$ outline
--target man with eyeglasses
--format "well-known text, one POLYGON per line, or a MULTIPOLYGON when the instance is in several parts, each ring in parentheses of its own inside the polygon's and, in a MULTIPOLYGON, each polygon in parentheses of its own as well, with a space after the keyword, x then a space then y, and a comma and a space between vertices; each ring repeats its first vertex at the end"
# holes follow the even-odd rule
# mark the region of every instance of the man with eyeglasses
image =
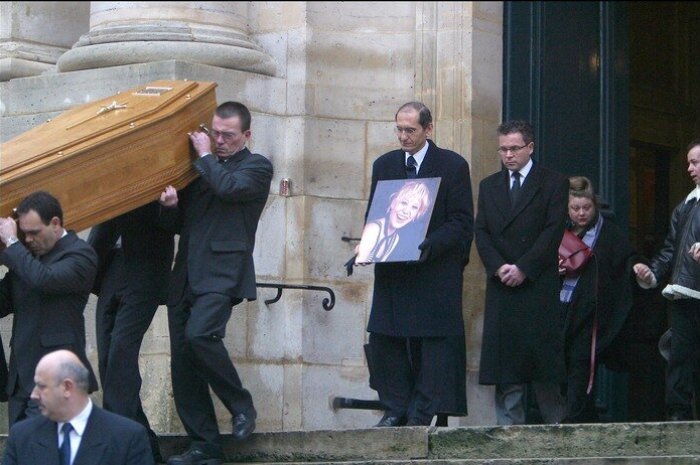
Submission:
POLYGON ((431 141, 433 126, 430 110, 421 102, 410 102, 401 106, 395 116, 395 131, 401 148, 384 154, 374 162, 368 212, 379 180, 440 177, 441 181, 425 239, 419 247, 421 254, 419 262, 376 263, 373 300, 369 322, 369 362, 372 367, 373 384, 387 410, 376 427, 430 425, 435 415, 466 416, 466 352, 462 304, 463 269, 468 263, 473 231, 473 207, 469 166, 465 159, 455 152, 440 148, 431 141))
POLYGON ((195 132, 188 135, 197 154, 194 166, 201 176, 179 193, 169 185, 161 195, 162 219, 180 238, 168 296, 168 313, 171 349, 171 365, 174 399, 179 416, 193 443, 184 454, 170 457, 168 465, 220 465, 224 458, 214 407, 209 392, 210 387, 232 415, 232 435, 234 440, 241 441, 249 437, 255 427, 256 412, 250 392, 244 388, 223 342, 226 326, 234 306, 245 300, 256 299, 256 280, 253 257, 257 225, 268 197, 273 171, 271 162, 262 155, 251 153, 245 145, 251 136, 251 114, 241 102, 226 102, 216 108, 210 133, 195 132))
POLYGON ((496 416, 499 425, 525 424, 525 392, 527 384, 531 382, 543 420, 547 423, 559 423, 565 414, 560 384, 565 381, 562 335, 559 328, 559 298, 558 247, 563 235, 567 213, 568 181, 566 177, 532 161, 535 146, 533 129, 528 122, 516 120, 502 123, 497 129, 499 146, 497 150, 504 168, 480 182, 475 232, 476 245, 486 271, 487 281, 479 383, 495 386, 496 416))

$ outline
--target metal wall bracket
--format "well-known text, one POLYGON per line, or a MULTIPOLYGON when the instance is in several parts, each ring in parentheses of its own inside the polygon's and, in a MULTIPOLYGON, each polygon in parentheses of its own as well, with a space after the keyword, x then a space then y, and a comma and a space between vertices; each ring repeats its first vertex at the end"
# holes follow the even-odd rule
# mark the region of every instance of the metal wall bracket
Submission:
POLYGON ((312 290, 329 292, 330 298, 323 298, 322 305, 326 311, 330 311, 335 306, 335 296, 333 290, 327 287, 304 285, 293 285, 277 283, 256 283, 256 286, 260 288, 273 288, 277 290, 277 294, 274 298, 265 300, 265 304, 269 305, 270 304, 275 303, 280 300, 282 293, 284 289, 291 289, 312 290))

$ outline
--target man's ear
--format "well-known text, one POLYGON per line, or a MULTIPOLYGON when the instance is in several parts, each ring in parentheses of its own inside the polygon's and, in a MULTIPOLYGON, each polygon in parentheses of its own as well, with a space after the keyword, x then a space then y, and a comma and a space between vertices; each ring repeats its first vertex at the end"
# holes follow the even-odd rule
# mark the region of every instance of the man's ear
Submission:
POLYGON ((54 229, 62 227, 61 221, 58 217, 54 216, 50 221, 49 225, 54 229))
POLYGON ((63 395, 64 397, 68 397, 69 393, 73 392, 75 387, 75 384, 73 380, 69 378, 66 378, 60 382, 63 389, 63 395))

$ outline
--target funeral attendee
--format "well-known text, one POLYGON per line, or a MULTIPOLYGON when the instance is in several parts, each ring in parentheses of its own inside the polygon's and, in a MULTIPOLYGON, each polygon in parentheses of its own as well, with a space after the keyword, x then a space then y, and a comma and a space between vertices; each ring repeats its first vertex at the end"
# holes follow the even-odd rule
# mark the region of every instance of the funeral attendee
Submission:
MULTIPOLYGON (((380 180, 440 177, 441 181, 424 241, 417 248, 422 250, 419 262, 375 263, 374 293, 368 327, 371 364, 380 400, 387 408, 377 426, 430 425, 435 415, 466 416, 466 352, 462 302, 463 270, 468 261, 473 229, 473 209, 469 165, 462 156, 452 151, 438 147, 430 139, 433 129, 431 112, 422 102, 410 102, 401 106, 395 115, 395 130, 400 148, 380 156, 374 163, 369 201, 370 206, 380 180)), ((413 205, 417 215, 421 208, 419 201, 413 205)))
POLYGON ((41 358, 36 368, 31 397, 43 414, 17 423, 11 429, 5 448, 3 465, 152 465, 153 461, 146 431, 143 426, 131 420, 101 409, 93 404, 88 394, 91 376, 89 371, 73 352, 66 350, 60 350, 50 353, 41 358))
POLYGON ((563 403, 560 388, 565 379, 563 344, 559 321, 559 298, 558 248, 564 230, 567 207, 568 181, 565 177, 534 162, 531 157, 535 149, 534 133, 529 122, 514 120, 498 126, 498 152, 504 169, 489 176, 480 182, 475 234, 477 248, 486 270, 486 297, 479 380, 480 384, 495 385, 496 414, 498 425, 525 424, 525 388, 531 382, 545 423, 557 423, 563 419, 563 403))
POLYGON ((162 462, 156 435, 151 429, 143 408, 140 396, 142 381, 139 369, 139 352, 144 336, 152 321, 159 304, 165 302, 169 275, 172 264, 174 247, 173 234, 162 229, 158 224, 160 205, 155 201, 92 228, 87 242, 96 250, 99 258, 98 281, 95 291, 99 296, 96 309, 96 332, 100 377, 103 394, 103 408, 139 422, 148 430, 155 462, 162 462))
POLYGON ((83 313, 96 274, 97 258, 94 250, 73 232, 64 230, 62 209, 57 199, 47 192, 38 191, 25 198, 16 209, 22 240, 18 239, 18 226, 12 218, 0 218, 0 238, 6 247, 0 254, 0 260, 9 270, 0 283, 0 315, 13 314, 12 338, 7 389, 9 397, 8 416, 10 425, 26 417, 39 414, 38 405, 30 397, 34 384, 33 378, 36 365, 43 355, 60 348, 70 349, 78 355, 90 373, 89 390, 97 390, 97 382, 85 355, 85 323, 83 313))
POLYGON ((666 405, 668 418, 673 421, 693 420, 692 405, 694 386, 694 373, 700 369, 700 258, 700 253, 700 139, 696 139, 687 146, 688 172, 694 184, 694 188, 675 208, 672 215, 668 233, 661 249, 651 261, 650 267, 640 262, 633 266, 640 286, 647 288, 652 288, 666 280, 668 284, 661 293, 671 301, 671 346, 668 364, 666 384, 666 405))
POLYGON ((171 347, 171 364, 174 398, 178 413, 191 440, 191 446, 184 454, 172 457, 168 460, 169 465, 220 464, 224 457, 217 420, 210 393, 210 387, 232 416, 232 435, 234 440, 244 440, 254 431, 256 415, 251 394, 244 388, 223 341, 226 325, 236 304, 256 298, 256 279, 253 258, 256 228, 268 196, 273 170, 271 163, 264 156, 251 153, 246 144, 251 136, 251 114, 241 102, 226 102, 216 108, 209 134, 194 132, 189 136, 197 155, 194 166, 201 176, 179 193, 170 185, 161 195, 162 213, 180 237, 168 298, 168 312, 171 347))
POLYGON ((567 230, 573 233, 593 252, 593 256, 580 271, 567 274, 566 269, 560 269, 562 276, 562 287, 560 293, 564 330, 567 373, 567 404, 565 422, 574 423, 599 422, 595 404, 595 371, 606 350, 619 333, 632 307, 632 265, 635 252, 627 237, 609 216, 603 214, 590 180, 582 176, 570 177, 567 230))

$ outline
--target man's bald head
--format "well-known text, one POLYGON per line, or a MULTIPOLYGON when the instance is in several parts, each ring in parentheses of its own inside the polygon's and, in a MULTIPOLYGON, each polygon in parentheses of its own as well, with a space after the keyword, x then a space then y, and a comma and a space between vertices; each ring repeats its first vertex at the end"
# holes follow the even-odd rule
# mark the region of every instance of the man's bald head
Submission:
POLYGON ((70 420, 78 414, 87 405, 89 386, 89 372, 80 360, 73 352, 66 350, 59 350, 43 356, 37 365, 34 378, 35 384, 31 397, 38 403, 43 414, 53 421, 61 422, 70 420))
POLYGON ((50 353, 41 358, 37 366, 37 372, 40 368, 46 370, 53 375, 56 381, 61 381, 67 379, 72 379, 77 388, 81 390, 86 394, 89 392, 89 372, 80 360, 76 354, 68 350, 59 350, 50 353))

